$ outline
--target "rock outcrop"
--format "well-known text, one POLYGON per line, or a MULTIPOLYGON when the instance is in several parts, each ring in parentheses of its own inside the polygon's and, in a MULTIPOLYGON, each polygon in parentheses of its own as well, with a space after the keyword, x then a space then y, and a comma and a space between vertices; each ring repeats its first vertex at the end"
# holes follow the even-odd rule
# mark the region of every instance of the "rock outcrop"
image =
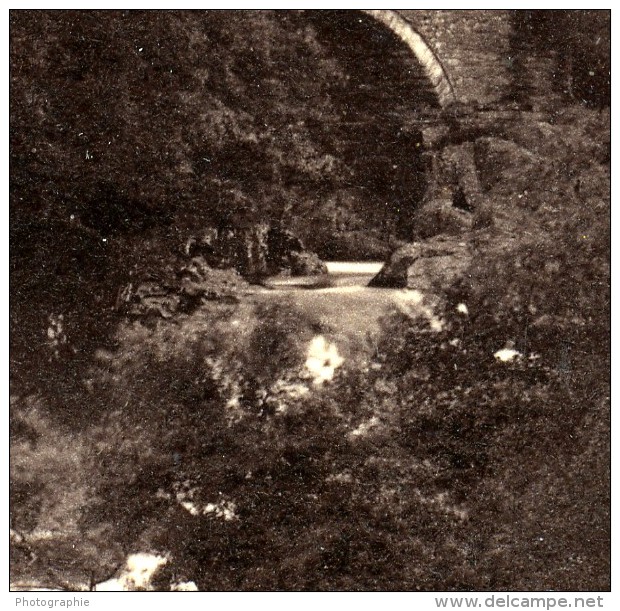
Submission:
POLYGON ((474 220, 474 215, 469 211, 460 209, 454 205, 453 199, 448 196, 432 198, 426 202, 415 212, 415 225, 414 234, 416 239, 424 240, 441 234, 446 235, 461 235, 468 230, 472 228, 474 220))
POLYGON ((194 257, 187 264, 180 268, 175 277, 127 284, 118 294, 116 305, 117 311, 133 317, 147 317, 152 316, 170 319, 177 313, 189 314, 206 302, 213 301, 235 302, 248 288, 247 282, 233 269, 215 269, 210 267, 202 257, 194 257))
POLYGON ((471 253, 469 245, 460 238, 448 236, 437 236, 426 241, 409 244, 400 248, 394 252, 379 273, 370 282, 368 286, 382 288, 409 288, 431 293, 441 293, 452 285, 455 281, 466 273, 471 261, 471 253))
POLYGON ((327 274, 328 272, 326 264, 314 253, 310 252, 294 252, 296 251, 290 253, 287 261, 291 276, 315 276, 327 274))
POLYGON ((235 270, 227 269, 223 270, 211 268, 201 257, 195 257, 179 271, 180 288, 179 292, 181 300, 180 304, 182 311, 191 311, 203 302, 216 300, 235 301, 239 295, 247 289, 247 284, 235 270))
POLYGON ((553 169, 546 159, 512 141, 493 137, 484 137, 475 141, 475 157, 478 174, 482 188, 486 191, 493 190, 495 194, 508 193, 519 193, 534 188, 536 184, 542 181, 553 169))
MULTIPOLYGON (((478 225, 480 216, 488 216, 489 205, 484 186, 481 182, 477 165, 475 142, 466 140, 450 144, 447 133, 424 133, 429 138, 427 155, 429 171, 429 185, 422 203, 414 212, 412 224, 412 239, 423 240, 439 235, 462 235, 478 225)), ((484 222, 488 225, 492 224, 492 220, 484 222)), ((457 141, 461 137, 457 131, 457 141)))
POLYGON ((292 233, 276 224, 270 224, 266 222, 259 222, 243 227, 208 228, 200 237, 189 240, 185 247, 185 254, 191 257, 201 256, 209 266, 215 269, 234 268, 245 278, 251 281, 259 281, 268 276, 283 273, 294 275, 318 275, 327 273, 326 266, 315 253, 307 250, 301 240, 292 233))

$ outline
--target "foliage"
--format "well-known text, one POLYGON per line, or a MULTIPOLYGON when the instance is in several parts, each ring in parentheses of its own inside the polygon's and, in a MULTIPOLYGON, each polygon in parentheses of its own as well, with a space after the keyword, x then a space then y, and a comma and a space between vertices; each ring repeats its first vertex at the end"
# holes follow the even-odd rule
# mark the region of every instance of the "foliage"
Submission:
POLYGON ((11 448, 10 483, 11 536, 11 582, 34 586, 69 589, 88 587, 91 581, 100 581, 108 577, 123 560, 122 546, 114 541, 102 544, 106 537, 106 525, 97 524, 85 529, 80 525, 84 510, 91 504, 95 489, 93 477, 96 473, 97 457, 92 454, 92 441, 79 430, 70 430, 50 417, 47 407, 41 398, 12 396, 10 419, 11 448))
MULTIPOLYGON (((329 193, 325 209, 354 200, 345 159, 329 139, 330 119, 339 117, 349 58, 323 54, 325 27, 291 14, 259 13, 249 29, 226 13, 13 12, 12 75, 19 83, 12 100, 12 335, 16 397, 12 406, 12 526, 21 539, 15 570, 60 574, 76 583, 105 579, 127 553, 147 550, 171 556, 160 582, 191 579, 205 590, 602 590, 609 587, 609 198, 608 115, 575 108, 561 108, 550 124, 528 117, 501 137, 535 156, 536 175, 515 165, 501 182, 491 171, 481 182, 501 221, 471 233, 476 253, 471 269, 446 295, 441 332, 400 313, 386 319, 370 358, 346 362, 331 383, 311 387, 304 364, 310 340, 325 331, 318 322, 286 306, 262 308, 248 296, 239 302, 212 302, 150 322, 95 316, 110 311, 116 289, 150 271, 169 279, 176 269, 173 253, 192 226, 220 222, 251 224, 254 215, 295 215, 285 203, 291 193, 298 210, 311 211, 313 198, 329 193), (316 80, 287 74, 291 53, 301 67, 321 65, 316 80), (45 531, 61 536, 60 553, 40 538, 45 531), (508 363, 493 356, 505 346, 518 352, 508 363), (79 329, 79 342, 65 336, 72 323, 79 329), (71 549, 77 568, 62 564, 71 549)), ((186 290, 201 292, 231 278, 197 264, 186 290)), ((343 220, 356 230, 365 209, 343 220)), ((475 162, 484 175, 484 153, 475 162)))
POLYGON ((68 348, 84 355, 108 339, 115 322, 111 314, 119 288, 141 279, 148 270, 168 267, 190 235, 200 235, 207 227, 242 229, 261 221, 287 224, 304 216, 299 231, 316 251, 355 258, 364 244, 357 225, 352 243, 333 251, 330 226, 317 226, 310 221, 332 199, 358 185, 356 197, 339 197, 355 223, 375 227, 374 255, 382 254, 406 210, 423 189, 415 138, 400 135, 401 119, 390 110, 412 96, 412 83, 387 78, 385 71, 410 69, 412 61, 371 18, 351 12, 245 11, 44 11, 16 10, 11 12, 10 189, 11 339, 12 375, 26 383, 45 388, 48 378, 62 375, 58 369, 38 381, 35 373, 49 360, 44 347, 49 317, 63 315, 68 348), (337 34, 345 28, 351 37, 365 37, 391 58, 378 71, 373 55, 356 59, 337 34), (360 86, 377 91, 377 99, 360 94, 360 86))
MULTIPOLYGON (((465 507, 469 518, 455 538, 466 552, 462 565, 450 557, 448 547, 441 552, 452 575, 460 575, 458 589, 566 590, 609 587, 609 516, 610 224, 609 166, 604 154, 582 154, 581 147, 601 147, 608 133, 608 117, 571 107, 544 143, 543 164, 552 171, 540 175, 527 192, 512 192, 503 202, 491 186, 486 195, 497 198, 512 222, 473 235, 477 251, 468 274, 448 292, 443 331, 436 335, 404 318, 389 321, 380 351, 382 383, 396 385, 394 394, 400 419, 394 434, 414 456, 434 465, 434 483, 465 507), (507 345, 517 352, 512 362, 502 362, 493 355, 507 345), (590 521, 581 519, 588 501, 584 491, 598 502, 590 521), (593 143, 575 135, 589 128, 593 143), (520 208, 518 194, 528 198, 527 208, 520 208), (563 121, 569 116, 576 121, 568 127, 563 121)), ((534 148, 538 129, 524 123, 518 135, 522 144, 534 148)))

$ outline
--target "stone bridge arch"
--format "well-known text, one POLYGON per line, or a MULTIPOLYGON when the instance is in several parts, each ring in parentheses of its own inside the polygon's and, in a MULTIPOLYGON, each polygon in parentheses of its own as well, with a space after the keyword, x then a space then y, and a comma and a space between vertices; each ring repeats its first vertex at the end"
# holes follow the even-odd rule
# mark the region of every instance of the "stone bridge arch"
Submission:
POLYGON ((456 101, 453 85, 442 63, 425 39, 413 26, 408 20, 393 10, 381 9, 361 9, 362 12, 385 26, 409 48, 419 63, 425 75, 429 81, 436 96, 439 106, 443 108, 456 101))

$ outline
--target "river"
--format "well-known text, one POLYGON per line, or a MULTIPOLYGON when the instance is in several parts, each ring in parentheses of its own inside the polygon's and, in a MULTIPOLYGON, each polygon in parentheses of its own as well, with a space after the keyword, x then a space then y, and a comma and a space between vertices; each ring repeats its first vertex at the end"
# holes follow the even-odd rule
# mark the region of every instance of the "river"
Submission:
POLYGON ((422 295, 419 291, 408 289, 371 288, 366 285, 382 268, 383 262, 339 262, 327 262, 328 274, 321 276, 295 277, 276 276, 268 279, 264 287, 253 296, 256 300, 262 302, 277 300, 291 305, 302 314, 316 320, 333 335, 354 343, 365 342, 368 335, 378 331, 382 316, 396 309, 413 316, 426 316, 435 327, 440 323, 435 319, 431 310, 423 301, 422 295))

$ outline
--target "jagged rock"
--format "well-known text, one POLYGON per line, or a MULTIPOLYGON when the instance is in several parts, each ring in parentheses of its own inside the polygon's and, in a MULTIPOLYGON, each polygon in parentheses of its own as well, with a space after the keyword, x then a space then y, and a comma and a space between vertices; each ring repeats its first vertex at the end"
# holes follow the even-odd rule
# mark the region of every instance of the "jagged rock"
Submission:
POLYGON ((179 270, 175 278, 169 278, 165 281, 147 281, 137 284, 129 283, 119 292, 116 304, 116 310, 130 316, 141 317, 156 316, 168 319, 178 312, 190 313, 199 307, 203 302, 216 300, 236 301, 240 293, 247 289, 247 284, 234 269, 215 269, 210 267, 203 257, 193 257, 190 262, 179 270))
POLYGON ((430 179, 426 194, 427 201, 449 198, 453 208, 470 213, 474 212, 478 206, 482 197, 482 189, 479 179, 475 162, 473 142, 464 142, 459 144, 447 144, 435 151, 429 152, 428 166, 430 167, 430 179))
POLYGON ((306 249, 302 241, 290 231, 278 225, 272 225, 267 239, 270 274, 288 273, 292 276, 315 275, 327 274, 327 267, 316 254, 306 249))
POLYGON ((274 224, 270 228, 267 238, 267 243, 269 255, 269 259, 272 264, 278 265, 288 257, 292 252, 305 252, 306 248, 300 239, 290 231, 282 227, 278 224, 274 224))
POLYGON ((442 151, 440 163, 443 167, 443 172, 447 181, 453 188, 452 203, 453 207, 472 213, 476 208, 482 191, 477 172, 474 155, 473 143, 467 142, 457 145, 446 146, 442 151))
POLYGON ((431 177, 424 203, 415 211, 412 223, 414 239, 424 240, 439 235, 462 235, 474 226, 477 211, 485 206, 486 200, 478 175, 474 155, 474 146, 472 142, 464 142, 457 144, 448 144, 430 153, 429 164, 431 177))
POLYGON ((198 257, 202 258, 210 268, 233 268, 246 277, 254 279, 262 277, 269 274, 269 257, 268 238, 270 227, 268 223, 259 222, 241 227, 228 226, 219 228, 209 227, 198 237, 193 236, 187 240, 183 249, 184 254, 192 259, 198 257))
POLYGON ((269 236, 270 227, 268 223, 258 223, 241 230, 238 242, 238 263, 235 267, 243 276, 252 280, 261 279, 270 274, 269 263, 268 234, 269 236))
POLYGON ((472 227, 473 223, 473 217, 472 213, 455 207, 451 199, 446 197, 433 199, 427 202, 416 211, 413 223, 415 227, 414 234, 417 239, 427 239, 440 234, 447 235, 461 235, 472 227))
POLYGON ((425 292, 438 293, 446 289, 465 273, 471 263, 471 253, 468 244, 453 237, 439 236, 426 241, 409 244, 395 251, 378 274, 370 282, 368 286, 386 288, 408 288, 415 289, 425 292))
POLYGON ((179 271, 180 283, 180 310, 186 312, 192 311, 204 301, 221 300, 236 300, 238 295, 248 286, 234 269, 212 269, 202 257, 194 257, 188 264, 179 271))

